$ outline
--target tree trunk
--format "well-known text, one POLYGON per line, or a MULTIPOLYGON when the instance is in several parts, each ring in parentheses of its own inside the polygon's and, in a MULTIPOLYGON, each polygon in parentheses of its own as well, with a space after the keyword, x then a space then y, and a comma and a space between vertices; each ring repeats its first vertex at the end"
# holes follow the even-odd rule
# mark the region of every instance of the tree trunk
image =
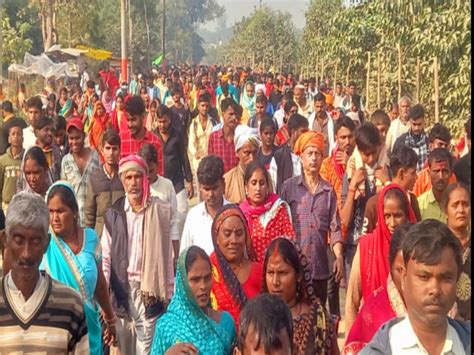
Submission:
POLYGON ((55 0, 40 0, 40 12, 42 23, 42 30, 43 46, 45 52, 55 43, 55 37, 58 37, 54 34, 55 30, 54 26, 55 22, 55 0))
POLYGON ((146 0, 143 0, 144 12, 145 21, 147 40, 147 50, 146 48, 147 56, 147 68, 149 69, 151 64, 150 51, 150 31, 148 22, 147 11, 146 0))

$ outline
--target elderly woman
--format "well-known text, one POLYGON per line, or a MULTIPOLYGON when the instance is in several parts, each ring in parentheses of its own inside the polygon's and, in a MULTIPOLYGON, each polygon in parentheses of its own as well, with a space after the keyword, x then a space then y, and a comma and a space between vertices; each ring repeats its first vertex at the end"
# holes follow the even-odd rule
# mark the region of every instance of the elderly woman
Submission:
POLYGON ((108 345, 114 343, 116 330, 115 326, 117 319, 111 305, 108 289, 102 269, 101 251, 98 237, 93 229, 80 227, 78 222, 79 216, 79 209, 73 188, 68 182, 58 181, 49 188, 46 199, 48 205, 50 220, 50 232, 51 240, 44 256, 41 268, 45 269, 52 278, 73 288, 79 292, 83 301, 89 335, 90 350, 92 354, 102 354, 102 329, 99 318, 99 305, 103 312, 106 328, 104 339, 108 345))
POLYGON ((151 354, 231 354, 236 334, 234 322, 229 313, 213 310, 210 306, 210 301, 212 284, 211 271, 211 263, 205 251, 195 245, 184 250, 179 257, 175 284, 176 288, 170 304, 165 314, 161 316, 157 324, 151 354))
POLYGON ((43 197, 45 196, 48 189, 52 182, 52 176, 46 156, 41 148, 37 146, 32 146, 24 153, 21 165, 21 177, 17 183, 17 192, 22 191, 33 192, 43 197))
POLYGON ((212 291, 213 293, 213 308, 229 312, 234 319, 238 329, 238 321, 241 310, 248 299, 256 296, 260 293, 262 274, 262 267, 260 263, 255 262, 255 254, 252 247, 249 233, 244 215, 237 205, 224 205, 218 212, 213 222, 211 230, 214 247, 214 252, 211 256, 213 283, 212 291))
POLYGON ((279 295, 290 308, 293 318, 293 326, 294 330, 293 345, 294 354, 338 354, 337 341, 337 325, 329 316, 325 308, 315 296, 311 280, 311 275, 308 262, 298 246, 293 242, 285 238, 277 238, 271 242, 266 252, 263 269, 264 274, 262 292, 279 295))
POLYGON ((291 212, 288 204, 277 195, 270 190, 270 177, 264 166, 258 162, 252 162, 247 167, 245 172, 244 181, 247 198, 239 205, 246 218, 249 228, 252 244, 256 254, 257 261, 262 262, 267 248, 271 241, 277 237, 283 235, 293 239, 295 238, 295 233, 292 226, 291 216, 291 212))

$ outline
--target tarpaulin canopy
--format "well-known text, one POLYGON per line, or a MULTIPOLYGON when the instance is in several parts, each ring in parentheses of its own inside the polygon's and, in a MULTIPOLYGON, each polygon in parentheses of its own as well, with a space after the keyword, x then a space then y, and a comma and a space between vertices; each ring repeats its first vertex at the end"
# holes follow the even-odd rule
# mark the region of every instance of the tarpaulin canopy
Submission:
POLYGON ((77 50, 78 49, 86 51, 85 55, 91 58, 98 60, 106 60, 111 58, 113 54, 113 52, 101 49, 96 49, 89 47, 81 45, 75 46, 77 50))
POLYGON ((27 52, 26 51, 24 58, 23 64, 11 64, 8 69, 8 72, 25 75, 40 75, 48 79, 54 76, 57 79, 67 76, 71 77, 78 76, 74 63, 54 63, 47 55, 43 53, 39 56, 35 56, 27 52))

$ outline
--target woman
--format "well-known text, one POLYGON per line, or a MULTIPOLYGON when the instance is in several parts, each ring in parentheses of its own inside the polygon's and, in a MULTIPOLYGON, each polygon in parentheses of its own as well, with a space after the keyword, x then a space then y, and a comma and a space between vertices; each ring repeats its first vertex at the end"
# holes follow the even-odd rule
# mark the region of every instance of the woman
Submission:
POLYGON ((214 219, 211 230, 214 248, 214 251, 211 256, 213 283, 212 291, 213 293, 213 308, 229 312, 232 316, 238 329, 238 324, 240 312, 247 300, 256 296, 260 293, 261 289, 262 267, 261 263, 255 262, 255 255, 252 247, 245 217, 237 205, 229 204, 222 207, 217 213, 214 219))
POLYGON ((175 282, 175 292, 165 314, 159 318, 156 327, 151 354, 209 354, 231 354, 233 345, 236 335, 235 326, 232 318, 229 313, 216 311, 210 307, 210 295, 212 286, 211 269, 211 263, 205 251, 195 245, 184 250, 179 257, 175 282))
POLYGON ((337 323, 330 318, 325 308, 315 296, 307 259, 295 243, 285 238, 277 238, 271 242, 266 252, 263 269, 264 274, 262 292, 279 295, 288 305, 292 313, 294 333, 293 338, 293 346, 294 354, 338 354, 337 341, 337 323))
POLYGON ((48 102, 45 111, 47 116, 49 117, 53 117, 56 113, 56 103, 57 101, 56 96, 54 93, 50 93, 48 97, 48 102))
POLYGON ((448 186, 444 192, 441 204, 442 209, 446 213, 448 226, 461 243, 462 249, 462 260, 461 273, 458 282, 456 296, 456 300, 458 315, 465 320, 471 320, 471 228, 470 222, 471 218, 471 203, 470 194, 467 188, 459 183, 455 183, 448 186))
POLYGON ((244 181, 247 198, 239 205, 246 218, 249 228, 253 248, 256 254, 257 261, 262 262, 267 248, 271 241, 277 237, 283 235, 293 239, 295 238, 295 233, 292 226, 291 213, 288 204, 271 191, 270 185, 269 176, 264 166, 258 162, 253 162, 245 169, 244 181))
POLYGON ((256 98, 255 91, 255 84, 251 81, 247 81, 245 84, 245 88, 240 101, 243 109, 243 112, 241 120, 241 124, 247 125, 249 119, 254 116, 256 111, 255 108, 255 102, 256 98))
POLYGON ((19 179, 17 186, 17 192, 24 191, 32 192, 44 197, 49 187, 52 183, 52 176, 47 159, 42 149, 37 146, 32 146, 26 151, 25 151, 21 165, 21 179, 19 179))
POLYGON ((51 277, 73 288, 80 293, 84 303, 84 308, 89 336, 90 354, 102 354, 102 341, 99 305, 103 312, 106 328, 104 339, 108 345, 112 344, 115 340, 116 331, 115 326, 117 319, 111 305, 108 289, 102 269, 100 242, 94 230, 89 228, 83 229, 79 227, 79 210, 73 187, 65 181, 58 181, 49 188, 46 199, 48 206, 50 218, 50 242, 40 268, 46 270, 51 277))
POLYGON ((113 110, 114 97, 112 95, 109 88, 105 88, 102 93, 101 98, 104 108, 107 113, 107 114, 111 115, 113 110))
POLYGON ((147 116, 145 123, 145 126, 148 131, 153 131, 156 127, 157 129, 156 121, 157 117, 156 114, 157 108, 160 104, 160 102, 158 99, 154 99, 150 104, 149 110, 147 116))
POLYGON ((72 100, 68 97, 68 92, 66 87, 62 87, 60 90, 59 95, 59 99, 57 100, 56 107, 56 113, 61 116, 62 116, 67 119, 71 117, 73 112, 72 113, 73 104, 72 100))
POLYGON ((103 104, 101 101, 97 101, 94 106, 89 129, 89 146, 94 149, 100 151, 99 149, 101 137, 107 129, 112 127, 112 120, 107 113, 103 104))
POLYGON ((125 110, 124 97, 120 94, 116 96, 115 107, 112 113, 112 126, 117 132, 122 133, 128 131, 128 127, 126 117, 125 110))
POLYGON ((89 132, 95 105, 98 102, 100 102, 98 94, 97 95, 96 93, 92 95, 90 104, 88 105, 86 110, 85 111, 82 120, 83 118, 84 127, 84 131, 87 135, 89 132))
POLYGON ((408 200, 406 193, 400 185, 392 183, 383 188, 378 195, 377 206, 377 223, 374 231, 361 237, 353 261, 348 285, 345 312, 345 328, 350 329, 359 311, 363 299, 365 300, 372 292, 385 285, 390 271, 388 259, 391 238, 394 231, 399 225, 409 222, 413 223, 417 222, 416 217, 408 200))

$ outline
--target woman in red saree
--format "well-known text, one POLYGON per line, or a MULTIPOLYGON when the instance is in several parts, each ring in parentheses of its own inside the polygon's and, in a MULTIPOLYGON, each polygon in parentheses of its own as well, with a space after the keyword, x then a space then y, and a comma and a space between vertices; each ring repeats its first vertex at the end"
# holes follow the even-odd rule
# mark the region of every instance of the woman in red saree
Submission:
POLYGON ((100 101, 96 101, 93 111, 89 128, 89 143, 90 147, 99 151, 99 147, 101 142, 101 137, 107 129, 112 127, 112 120, 105 110, 104 104, 100 101))
POLYGON ((127 132, 128 128, 125 110, 125 103, 123 95, 120 94, 116 96, 115 107, 112 113, 112 128, 114 128, 117 132, 122 133, 127 132))
POLYGON ((233 318, 238 330, 238 325, 240 312, 247 300, 260 294, 262 277, 263 277, 262 264, 255 262, 255 255, 252 247, 245 217, 237 205, 229 204, 222 207, 218 212, 213 222, 211 231, 214 247, 214 251, 211 255, 213 285, 211 297, 212 307, 217 310, 229 312, 233 318))
POLYGON ((389 257, 390 272, 385 285, 372 292, 365 300, 363 305, 352 326, 348 331, 348 335, 342 353, 344 355, 351 355, 356 354, 363 349, 366 344, 369 343, 381 325, 392 318, 405 316, 406 310, 404 301, 401 295, 401 271, 404 266, 402 251, 402 242, 413 223, 405 223, 397 228, 393 234, 390 244, 389 257))
POLYGON ((408 200, 406 193, 400 185, 391 183, 382 189, 378 196, 377 209, 378 217, 376 226, 373 232, 365 235, 361 237, 353 262, 347 290, 345 313, 345 323, 346 329, 350 329, 359 311, 362 300, 366 300, 372 293, 380 287, 385 285, 390 271, 390 267, 388 259, 390 244, 394 230, 400 225, 408 222, 416 223, 416 217, 408 200))
POLYGON ((250 164, 246 169, 244 177, 244 181, 247 198, 239 205, 246 218, 249 228, 253 248, 256 254, 257 261, 262 262, 264 258, 266 249, 272 240, 280 236, 285 236, 290 239, 295 239, 295 233, 292 226, 291 215, 288 204, 275 193, 271 192, 269 175, 263 165, 259 162, 255 161, 250 164))

